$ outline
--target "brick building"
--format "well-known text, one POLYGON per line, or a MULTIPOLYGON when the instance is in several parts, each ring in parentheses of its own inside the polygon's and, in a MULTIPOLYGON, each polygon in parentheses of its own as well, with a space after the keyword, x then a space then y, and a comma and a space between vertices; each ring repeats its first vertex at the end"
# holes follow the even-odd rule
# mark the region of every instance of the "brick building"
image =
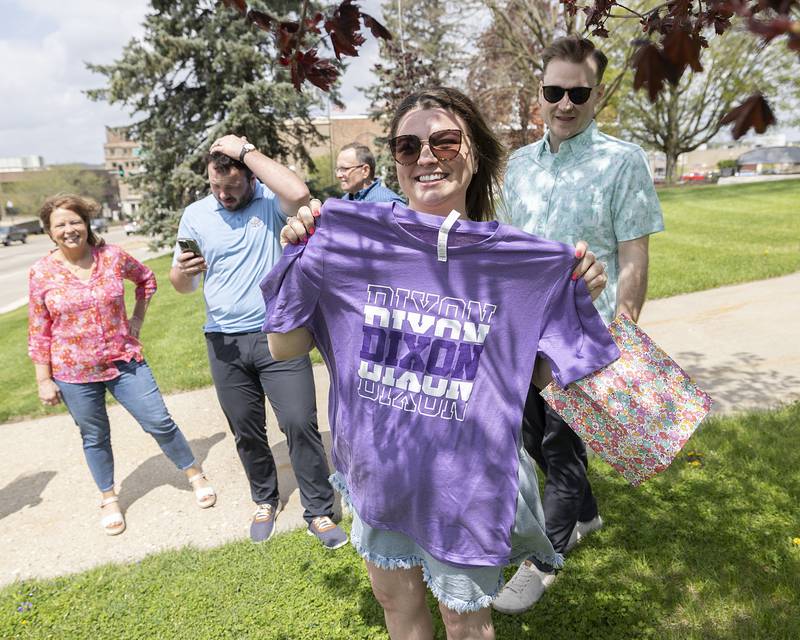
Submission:
POLYGON ((106 126, 106 142, 104 146, 104 163, 106 169, 116 173, 118 177, 120 207, 123 215, 129 218, 135 218, 137 214, 142 198, 141 194, 131 187, 128 179, 132 173, 139 173, 141 165, 140 153, 141 149, 138 142, 131 140, 129 127, 112 127, 106 126))
MULTIPOLYGON (((376 139, 385 135, 384 127, 379 123, 372 120, 367 115, 334 115, 329 118, 325 116, 312 119, 312 123, 322 137, 321 141, 307 147, 309 155, 315 160, 331 158, 327 161, 319 164, 327 166, 331 172, 331 176, 325 176, 332 183, 336 182, 332 172, 335 164, 335 160, 341 147, 352 142, 357 142, 367 145, 377 157, 379 150, 376 139)), ((308 172, 300 162, 294 162, 292 167, 302 179, 308 178, 308 172)))

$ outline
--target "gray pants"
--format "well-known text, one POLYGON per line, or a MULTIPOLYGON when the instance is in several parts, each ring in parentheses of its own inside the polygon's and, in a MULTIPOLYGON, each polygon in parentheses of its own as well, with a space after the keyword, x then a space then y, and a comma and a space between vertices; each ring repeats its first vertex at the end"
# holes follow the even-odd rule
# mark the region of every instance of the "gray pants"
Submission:
POLYGON ((286 436, 290 460, 296 477, 307 523, 317 516, 332 516, 333 490, 328 480, 329 469, 317 422, 314 380, 309 356, 286 361, 275 361, 269 352, 266 334, 257 332, 238 334, 207 333, 206 337, 210 368, 219 401, 235 439, 237 451, 250 484, 253 502, 277 505, 279 500, 277 470, 267 439, 265 395, 269 400, 278 420, 278 426, 286 436))

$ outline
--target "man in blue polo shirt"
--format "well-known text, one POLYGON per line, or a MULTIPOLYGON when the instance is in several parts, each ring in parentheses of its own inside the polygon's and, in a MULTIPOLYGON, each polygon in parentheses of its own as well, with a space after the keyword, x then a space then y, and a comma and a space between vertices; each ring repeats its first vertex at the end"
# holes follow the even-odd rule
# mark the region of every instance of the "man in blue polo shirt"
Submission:
POLYGON ((347 200, 385 202, 397 202, 401 204, 405 204, 404 200, 392 190, 384 186, 379 178, 375 178, 375 159, 369 148, 362 144, 354 142, 342 147, 337 157, 335 172, 337 178, 344 193, 342 198, 347 200))
POLYGON ((280 506, 276 466, 266 436, 265 394, 269 399, 287 441, 291 463, 296 476, 309 533, 315 535, 326 548, 335 549, 346 543, 346 534, 332 522, 333 491, 328 479, 329 469, 317 422, 314 380, 308 356, 279 363, 271 358, 265 334, 260 331, 266 314, 258 283, 281 256, 279 235, 288 215, 294 214, 301 205, 308 203, 309 192, 305 184, 290 170, 260 153, 245 138, 229 135, 215 141, 206 160, 211 194, 187 207, 180 220, 178 238, 195 240, 199 254, 176 245, 169 281, 180 294, 195 291, 203 274, 203 291, 206 307, 205 333, 210 367, 218 398, 227 419, 257 507, 250 526, 250 538, 257 543, 271 538, 280 506))
MULTIPOLYGON (((543 75, 539 90, 539 104, 547 129, 544 139, 515 151, 509 159, 504 180, 503 197, 506 220, 526 232, 572 245, 584 239, 599 260, 606 264, 607 286, 594 303, 607 324, 622 312, 637 321, 647 289, 649 235, 664 230, 662 213, 644 152, 640 147, 600 132, 594 120, 595 108, 605 92, 602 80, 608 58, 587 39, 569 35, 555 41, 543 51, 543 75)), ((603 525, 587 474, 588 460, 583 442, 553 410, 546 406, 536 386, 532 384, 525 407, 522 431, 525 448, 546 473, 543 501, 547 535, 556 551, 564 554, 587 535, 603 525)), ((504 613, 520 613, 535 603, 556 578, 552 568, 536 561, 526 561, 491 605, 504 613)))

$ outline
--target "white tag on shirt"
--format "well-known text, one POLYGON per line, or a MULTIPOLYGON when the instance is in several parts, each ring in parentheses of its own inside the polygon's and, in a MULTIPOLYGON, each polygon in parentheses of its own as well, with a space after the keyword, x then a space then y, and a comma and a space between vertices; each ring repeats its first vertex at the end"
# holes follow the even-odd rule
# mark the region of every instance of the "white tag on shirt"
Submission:
POLYGON ((448 215, 440 227, 438 235, 437 250, 438 261, 443 262, 447 262, 447 243, 449 231, 455 222, 459 219, 461 214, 457 210, 452 210, 448 215))

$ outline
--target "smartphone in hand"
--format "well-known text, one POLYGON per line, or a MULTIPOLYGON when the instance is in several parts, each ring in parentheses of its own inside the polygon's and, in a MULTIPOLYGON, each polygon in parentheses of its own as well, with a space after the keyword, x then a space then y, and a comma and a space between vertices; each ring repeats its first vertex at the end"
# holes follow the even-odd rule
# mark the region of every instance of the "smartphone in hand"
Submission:
POLYGON ((178 238, 177 241, 182 252, 189 252, 194 253, 196 257, 202 257, 202 254, 200 250, 199 246, 196 241, 192 238, 178 238))

